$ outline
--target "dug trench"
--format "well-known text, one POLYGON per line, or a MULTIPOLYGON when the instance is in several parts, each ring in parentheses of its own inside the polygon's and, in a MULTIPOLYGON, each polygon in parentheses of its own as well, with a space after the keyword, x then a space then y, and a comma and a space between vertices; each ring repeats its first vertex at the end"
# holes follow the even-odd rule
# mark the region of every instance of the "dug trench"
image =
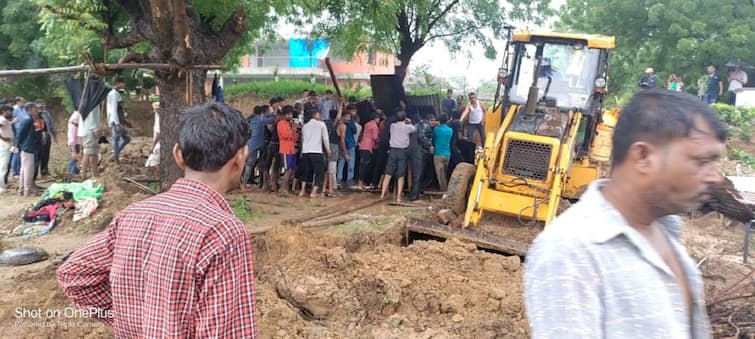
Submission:
POLYGON ((430 241, 407 242, 404 229, 405 220, 401 218, 377 231, 343 236, 309 232, 294 228, 276 227, 254 240, 260 332, 263 338, 472 338, 528 338, 528 330, 523 308, 520 257, 504 256, 478 250, 475 245, 463 243, 453 239, 444 242, 430 241))

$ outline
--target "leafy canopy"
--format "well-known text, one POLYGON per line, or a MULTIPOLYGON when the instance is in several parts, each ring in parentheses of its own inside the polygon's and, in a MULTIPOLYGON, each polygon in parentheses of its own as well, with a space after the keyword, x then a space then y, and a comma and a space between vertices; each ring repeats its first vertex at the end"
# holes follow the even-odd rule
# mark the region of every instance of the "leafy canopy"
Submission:
POLYGON ((483 54, 490 58, 495 58, 496 51, 492 43, 493 37, 504 38, 504 25, 510 20, 528 20, 540 23, 546 14, 550 14, 549 0, 512 0, 504 2, 496 0, 326 0, 312 3, 308 10, 314 14, 324 9, 328 15, 321 15, 315 22, 316 32, 331 37, 338 42, 338 53, 347 56, 373 47, 381 51, 397 53, 402 61, 408 62, 416 51, 432 41, 441 41, 453 52, 458 52, 471 43, 475 49, 470 53, 483 54))
POLYGON ((647 67, 652 67, 658 76, 660 86, 664 85, 669 74, 681 75, 688 91, 697 93, 697 79, 704 74, 706 65, 714 62, 725 79, 726 71, 724 64, 730 59, 739 59, 751 63, 755 62, 755 12, 755 7, 751 0, 650 0, 636 1, 614 0, 568 0, 561 10, 558 28, 585 33, 597 33, 615 36, 617 46, 613 53, 610 68, 610 85, 614 91, 629 92, 636 90, 638 79, 647 67))

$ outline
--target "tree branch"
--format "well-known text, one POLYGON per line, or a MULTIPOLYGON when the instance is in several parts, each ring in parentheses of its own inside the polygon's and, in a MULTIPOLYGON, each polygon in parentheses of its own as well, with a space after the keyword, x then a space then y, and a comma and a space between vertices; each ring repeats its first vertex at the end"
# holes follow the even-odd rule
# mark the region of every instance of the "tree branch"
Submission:
POLYGON ((130 47, 136 44, 145 40, 143 36, 135 30, 131 30, 127 35, 120 37, 116 37, 109 32, 107 32, 106 41, 106 46, 111 49, 118 48, 125 48, 130 47))
POLYGON ((454 36, 463 34, 468 32, 473 31, 480 28, 477 26, 471 26, 462 30, 449 33, 439 34, 435 34, 430 36, 425 39, 424 38, 423 44, 428 42, 434 39, 439 38, 454 36))
POLYGON ((70 15, 64 12, 57 8, 53 7, 50 5, 44 5, 44 9, 58 16, 63 19, 69 20, 77 23, 81 27, 85 29, 91 30, 100 35, 104 37, 107 31, 103 29, 96 29, 86 24, 86 22, 80 18, 73 15, 70 15))
POLYGON ((427 27, 427 32, 430 32, 440 19, 447 15, 450 10, 456 5, 458 4, 459 0, 453 0, 439 15, 434 18, 430 19, 429 23, 427 27))

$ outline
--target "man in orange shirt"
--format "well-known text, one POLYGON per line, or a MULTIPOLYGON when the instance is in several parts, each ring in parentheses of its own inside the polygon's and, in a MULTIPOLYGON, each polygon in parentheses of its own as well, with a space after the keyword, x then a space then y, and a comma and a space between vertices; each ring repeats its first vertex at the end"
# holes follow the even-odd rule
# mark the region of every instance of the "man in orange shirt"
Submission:
POLYGON ((283 179, 284 194, 289 195, 291 179, 296 169, 296 156, 295 147, 298 137, 292 125, 293 112, 293 108, 289 106, 285 106, 283 111, 284 119, 279 120, 276 125, 279 141, 279 152, 285 171, 283 179))

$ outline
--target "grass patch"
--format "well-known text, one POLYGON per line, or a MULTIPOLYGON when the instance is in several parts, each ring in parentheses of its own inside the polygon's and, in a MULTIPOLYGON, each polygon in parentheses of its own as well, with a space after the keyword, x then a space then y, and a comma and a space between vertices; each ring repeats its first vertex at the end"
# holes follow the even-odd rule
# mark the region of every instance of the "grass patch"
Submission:
POLYGON ((247 200, 245 196, 242 195, 236 199, 233 203, 231 207, 233 212, 242 222, 246 223, 252 220, 261 218, 263 215, 260 211, 256 210, 252 211, 249 204, 249 200, 247 200))

